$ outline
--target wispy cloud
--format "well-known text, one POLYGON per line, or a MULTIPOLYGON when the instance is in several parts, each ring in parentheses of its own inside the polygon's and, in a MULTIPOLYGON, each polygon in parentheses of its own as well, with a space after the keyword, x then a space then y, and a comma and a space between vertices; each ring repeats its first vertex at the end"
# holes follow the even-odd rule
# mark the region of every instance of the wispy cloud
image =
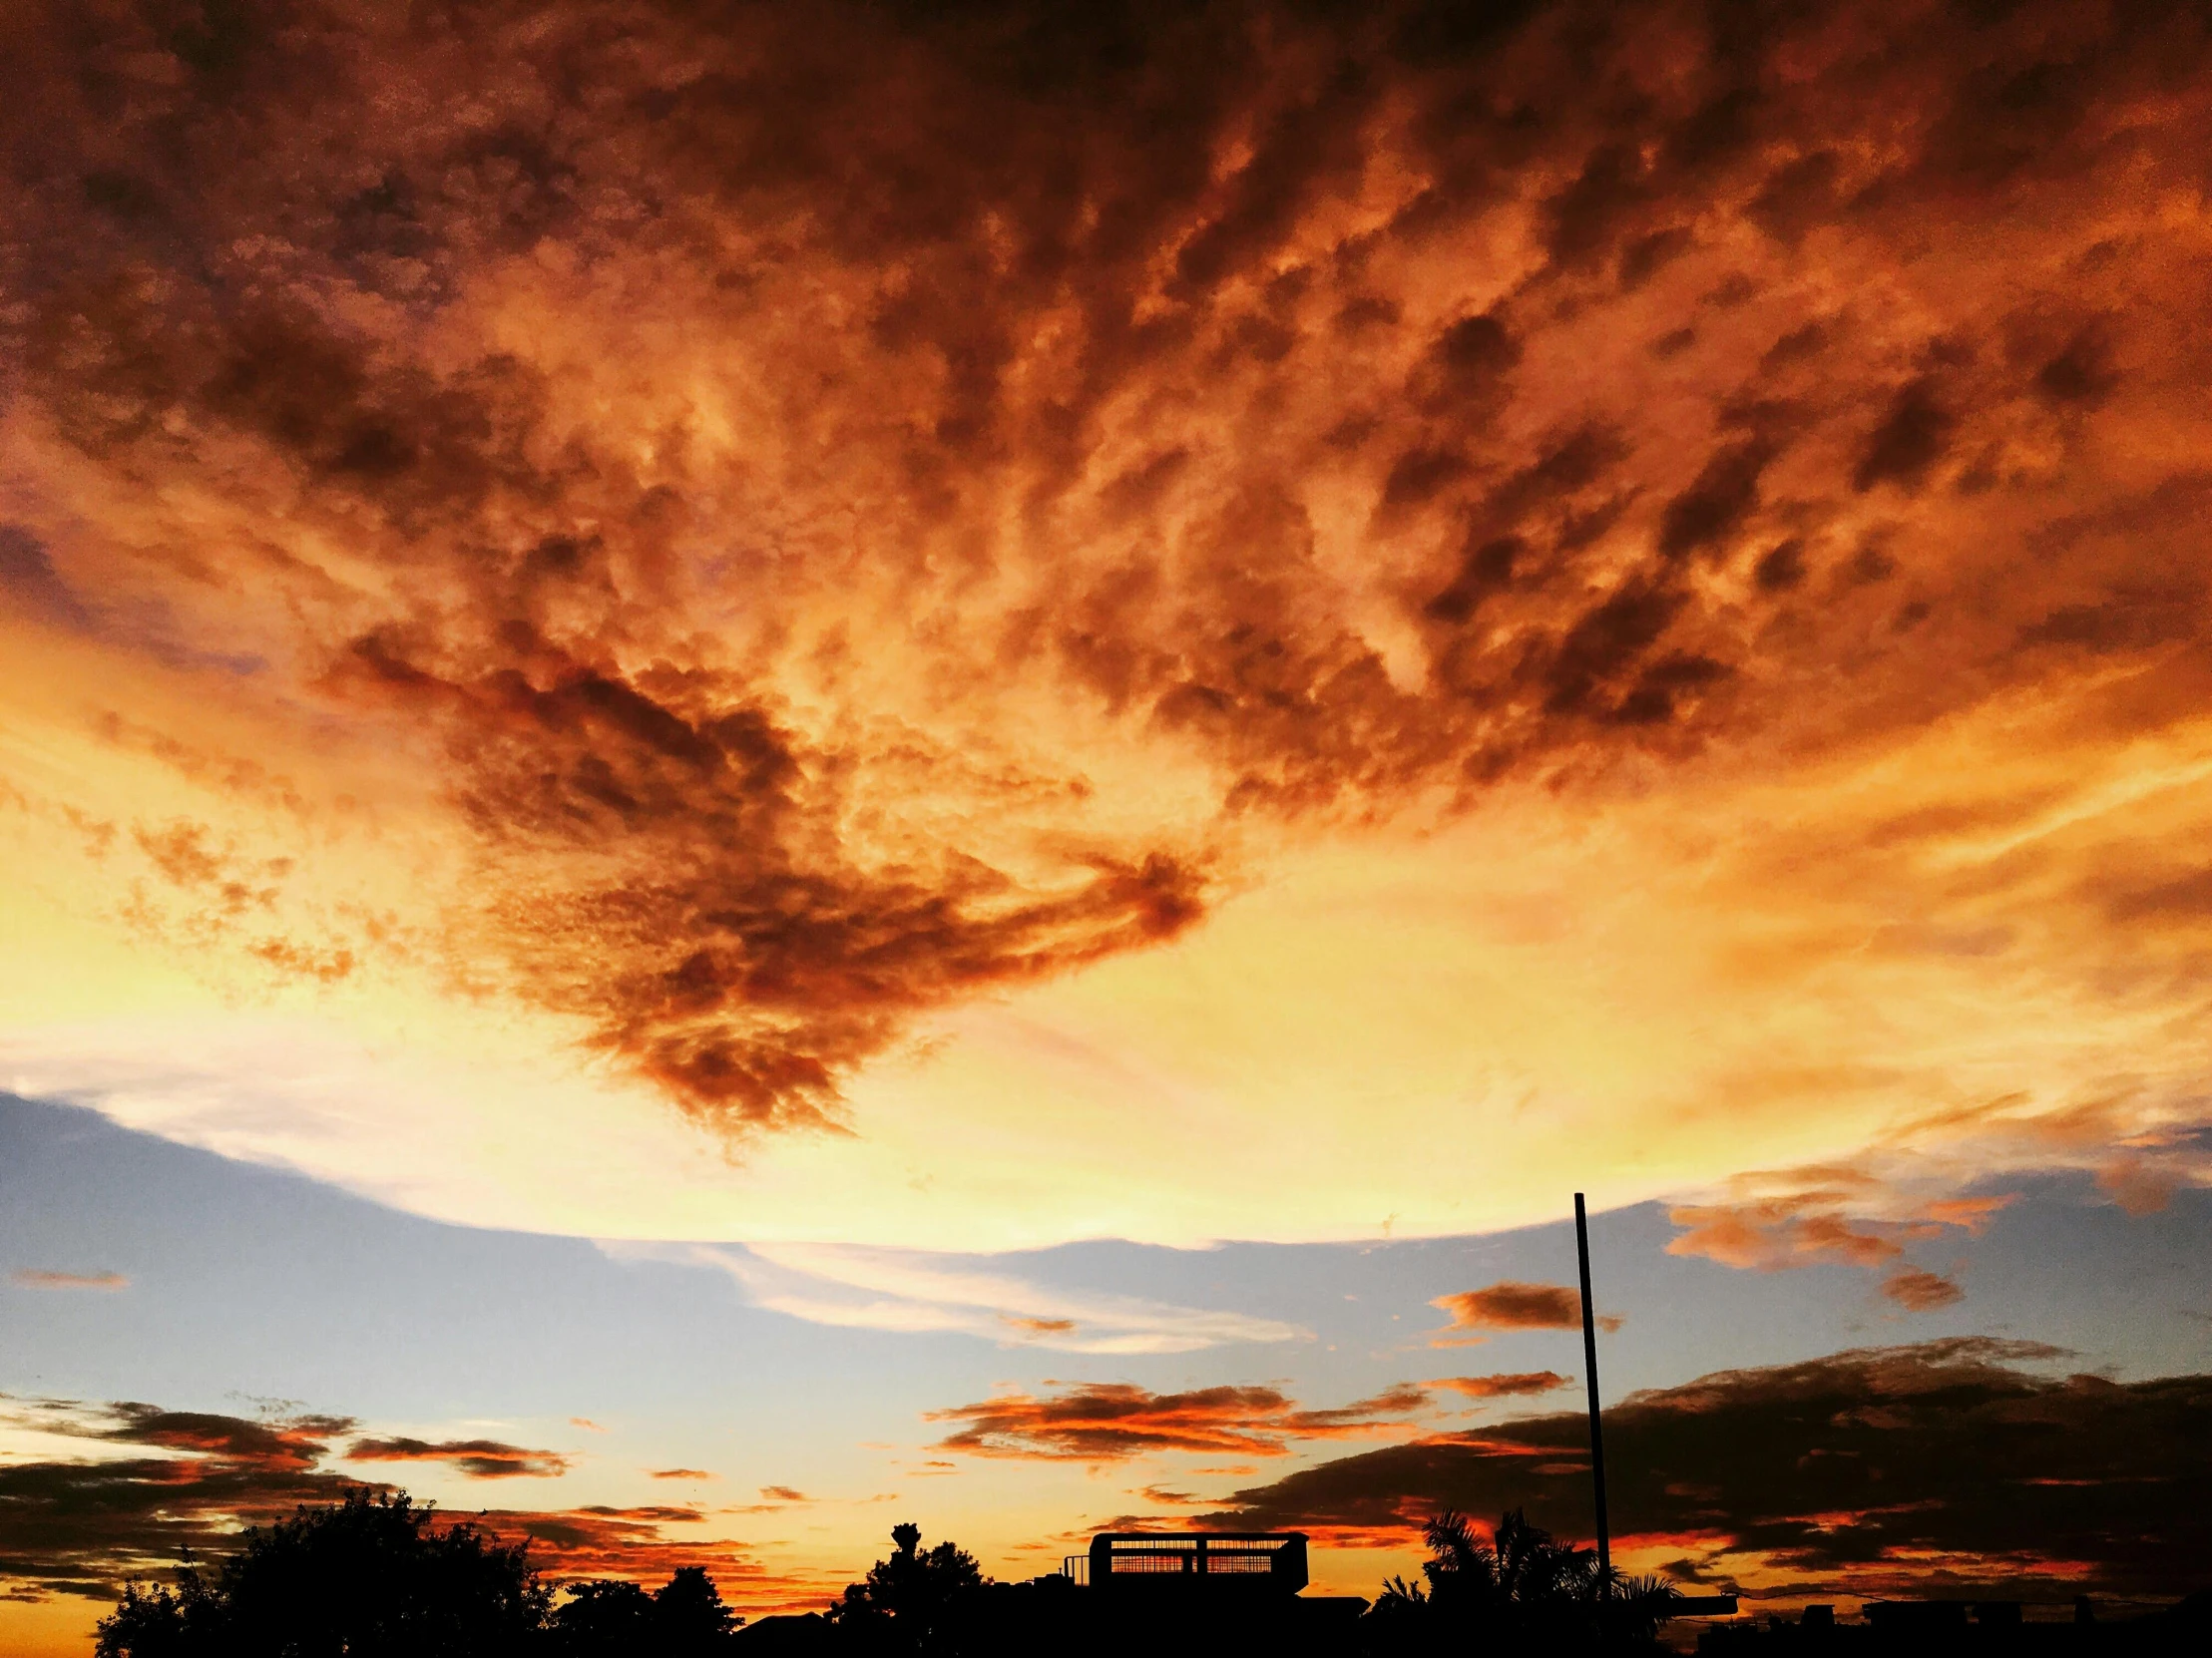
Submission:
POLYGON ((998 1343, 1091 1354, 1163 1354, 1245 1343, 1277 1344, 1311 1334, 1283 1321, 1039 1283, 973 1265, 965 1258, 830 1245, 638 1244, 606 1241, 599 1246, 616 1259, 669 1261, 714 1268, 734 1278, 755 1305, 821 1325, 912 1333, 960 1332, 998 1343))

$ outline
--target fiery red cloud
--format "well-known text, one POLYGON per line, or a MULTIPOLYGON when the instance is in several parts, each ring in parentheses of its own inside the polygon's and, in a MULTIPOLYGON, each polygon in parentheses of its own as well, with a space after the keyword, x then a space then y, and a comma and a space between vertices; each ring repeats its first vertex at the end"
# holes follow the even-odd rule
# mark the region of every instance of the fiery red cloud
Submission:
POLYGON ((926 1421, 964 1424, 940 1443, 939 1449, 981 1455, 1107 1462, 1162 1451, 1284 1455, 1294 1441, 1369 1437, 1407 1430, 1429 1403, 1425 1389, 1406 1383, 1348 1406, 1320 1411, 1303 1410, 1275 1388, 1217 1387, 1176 1394, 1154 1394, 1129 1384, 1085 1384, 1044 1397, 1013 1393, 980 1404, 928 1413, 926 1421))
MULTIPOLYGON (((4 114, 8 517, 0 542, 10 636, 83 686, 80 739, 309 833, 313 854, 274 851, 210 818, 103 816, 63 778, 24 778, 10 805, 111 872, 117 926, 275 982, 333 985, 401 963, 549 1010, 702 1117, 755 1130, 833 1120, 845 1078, 927 1010, 1181 936, 1278 833, 1461 813, 1503 779, 1648 778, 1721 746, 1754 770, 1853 755, 1976 707, 2068 708, 2112 748, 2171 737, 2206 704, 2204 582, 2170 551, 2206 530, 2201 131, 2211 119, 2203 20, 2189 7, 1841 8, 1535 5, 1475 25, 1455 7, 902 10, 853 5, 690 14, 572 0, 427 11, 237 4, 216 24, 52 3, 10 7, 0 45, 21 72, 4 114), (375 829, 336 752, 402 762, 466 878, 387 907, 329 896, 334 846, 375 829), (248 698, 268 742, 252 755, 196 733, 187 683, 248 698)), ((1898 814, 1881 845, 1954 906, 2032 887, 2054 919, 2032 938, 2004 914, 1888 929, 1878 953, 2053 951, 2093 980, 2116 951, 2154 976, 2202 949, 2208 889, 2186 837, 2153 837, 2124 865, 2024 859, 1970 874, 1925 855, 1940 838, 2033 820, 2036 781, 1960 816, 1898 814)), ((2174 1176, 2130 1163, 2111 1177, 2134 1203, 2174 1176)))

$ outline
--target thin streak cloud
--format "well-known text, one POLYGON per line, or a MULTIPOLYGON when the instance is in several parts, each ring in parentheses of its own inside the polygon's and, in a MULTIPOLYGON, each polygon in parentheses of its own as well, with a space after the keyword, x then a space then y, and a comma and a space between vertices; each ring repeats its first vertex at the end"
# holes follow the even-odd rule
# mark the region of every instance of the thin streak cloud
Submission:
POLYGON ((110 1271, 86 1273, 51 1269, 18 1269, 10 1274, 10 1281, 21 1288, 40 1290, 114 1292, 128 1289, 131 1280, 125 1275, 110 1271))
POLYGON ((601 1241, 600 1248, 618 1260, 664 1261, 719 1270, 739 1284, 752 1304, 815 1324, 914 1333, 959 1332, 998 1343, 1077 1353, 1137 1355, 1188 1352, 1232 1344, 1273 1344, 1310 1338, 1310 1332, 1280 1321, 1171 1305, 1141 1298, 1068 1290, 960 1265, 945 1257, 840 1246, 776 1245, 650 1245, 601 1241))

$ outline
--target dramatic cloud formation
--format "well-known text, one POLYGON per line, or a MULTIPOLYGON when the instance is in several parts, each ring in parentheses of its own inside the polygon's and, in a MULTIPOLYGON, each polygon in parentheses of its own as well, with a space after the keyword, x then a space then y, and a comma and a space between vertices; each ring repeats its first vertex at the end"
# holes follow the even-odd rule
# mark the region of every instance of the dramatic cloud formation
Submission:
POLYGON ((471 1478, 490 1479, 522 1476, 555 1478, 568 1471, 569 1459, 554 1451, 529 1450, 489 1440, 454 1441, 430 1443, 410 1438, 358 1439, 342 1452, 348 1461, 429 1461, 445 1463, 471 1478))
MULTIPOLYGON (((2088 1589, 2153 1594, 2196 1580, 2212 1533, 2212 1378, 2183 1376, 2122 1384, 2092 1376, 2043 1374, 2063 1353, 2030 1343, 1959 1338, 1900 1348, 1857 1350, 1794 1365, 1717 1373, 1681 1387, 1633 1396, 1608 1410, 1604 1424, 1615 1551, 1705 1581, 1758 1589, 1877 1595, 1968 1585, 2046 1598, 2088 1589)), ((1486 1516, 1526 1503, 1532 1517, 1570 1536, 1588 1533, 1587 1427, 1580 1415, 1555 1415, 1349 1456, 1237 1495, 1235 1508, 1208 1517, 1219 1526, 1298 1526, 1351 1540, 1401 1536, 1444 1505, 1486 1516)))
MULTIPOLYGON (((1451 1315, 1451 1330, 1487 1333, 1469 1336, 1446 1334, 1431 1339, 1433 1347, 1480 1344, 1490 1332, 1551 1329, 1580 1330, 1582 1319, 1581 1298, 1575 1290, 1563 1286, 1503 1281, 1487 1287, 1437 1298, 1430 1304, 1451 1315)), ((1618 1330, 1623 1320, 1618 1316, 1598 1315, 1595 1322, 1606 1331, 1618 1330)))
POLYGON ((1423 1387, 1402 1384, 1372 1398, 1332 1410, 1306 1411, 1273 1387, 1218 1387, 1162 1396, 1128 1384, 1081 1384, 1047 1397, 1013 1392, 981 1404, 927 1413, 926 1421, 966 1425, 941 1442, 938 1449, 980 1455, 1106 1462, 1159 1451, 1276 1455, 1287 1453, 1292 1441, 1361 1438, 1406 1431, 1430 1403, 1423 1387))
POLYGON ((81 1273, 49 1269, 20 1269, 10 1275, 11 1282, 22 1288, 49 1290, 119 1291, 129 1287, 130 1280, 124 1275, 113 1272, 81 1273))
MULTIPOLYGON (((221 994, 370 1026, 454 994, 527 1020, 732 1135, 855 1125, 859 1083, 928 1016, 1169 944, 1300 858, 1482 818, 1523 848, 1555 841, 1587 906, 1617 885, 1713 919, 1666 934, 1677 984, 1747 1000, 1693 1085, 1778 1138, 1809 1093, 1830 1101, 1838 1138, 1991 1136, 2099 1167, 2134 1206, 2202 1172, 2204 829, 2212 814, 2203 584, 2179 557, 2212 514, 2206 451, 2205 23, 2192 7, 1533 6, 1495 14, 1406 1, 1339 16, 1265 5, 672 10, 603 4, 354 10, 245 1, 203 23, 127 8, 13 7, 0 37, 25 91, 1 115, 10 399, 0 430, 0 627, 12 662, 0 798, 43 929, 103 974, 119 939, 221 994), (2044 1124, 2100 1100, 2111 1134, 2061 1151, 2044 1124)), ((114 1100, 147 1082, 94 1084, 60 988, 40 991, 39 1076, 114 1100)), ((1542 982, 1570 1000, 1590 951, 1561 947, 1542 982)), ((1513 918, 1521 946, 1605 911, 1513 918)), ((1665 986, 1622 988, 1664 1030, 1665 986)))
MULTIPOLYGON (((104 1454, 94 1460, 12 1459, 0 1464, 0 1594, 34 1599, 57 1594, 112 1600, 126 1578, 155 1576, 175 1568, 186 1548, 205 1559, 220 1555, 241 1527, 285 1517, 296 1504, 324 1502, 365 1483, 321 1466, 354 1425, 349 1419, 309 1415, 254 1419, 170 1411, 135 1403, 96 1407, 60 1401, 0 1400, 0 1424, 41 1434, 174 1452, 158 1456, 104 1454)), ((701 1564, 742 1604, 780 1605, 815 1586, 770 1574, 727 1541, 671 1539, 664 1526, 700 1524, 707 1516, 695 1507, 586 1507, 548 1512, 497 1510, 469 1518, 508 1537, 528 1537, 539 1568, 553 1574, 660 1578, 680 1565, 701 1564)), ((433 1446, 397 1439, 359 1441, 342 1453, 350 1459, 440 1460, 476 1477, 559 1472, 557 1457, 480 1441, 433 1446)))

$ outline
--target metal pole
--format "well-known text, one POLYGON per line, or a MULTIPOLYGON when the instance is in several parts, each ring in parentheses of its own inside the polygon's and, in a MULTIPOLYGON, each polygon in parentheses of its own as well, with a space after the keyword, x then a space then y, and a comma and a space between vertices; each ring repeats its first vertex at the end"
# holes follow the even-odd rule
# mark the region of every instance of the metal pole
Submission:
POLYGON ((1580 1284, 1581 1309, 1598 1562, 1602 1594, 1610 1594, 1609 1528, 1607 1516, 1594 1320, 1584 1199, 1582 1192, 1573 1194, 1580 1284))

